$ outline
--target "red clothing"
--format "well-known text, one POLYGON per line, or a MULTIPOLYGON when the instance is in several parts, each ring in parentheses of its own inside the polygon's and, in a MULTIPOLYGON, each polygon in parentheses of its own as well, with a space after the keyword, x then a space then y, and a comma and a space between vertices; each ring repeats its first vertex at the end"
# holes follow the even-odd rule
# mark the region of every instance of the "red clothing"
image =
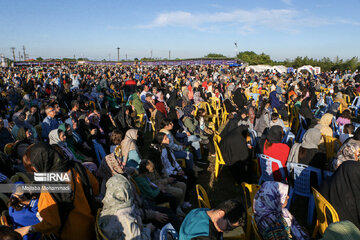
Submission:
MULTIPOLYGON (((289 146, 285 144, 281 143, 274 143, 269 147, 266 150, 266 146, 267 140, 266 140, 264 145, 264 149, 263 150, 264 154, 277 160, 280 160, 284 168, 286 175, 286 165, 288 157, 290 150, 289 146)), ((272 164, 272 167, 274 175, 274 180, 276 181, 280 181, 282 180, 281 173, 278 168, 277 164, 272 164)))
POLYGON ((159 102, 155 104, 156 108, 156 109, 165 115, 165 117, 167 117, 167 113, 165 104, 163 103, 165 102, 159 102))

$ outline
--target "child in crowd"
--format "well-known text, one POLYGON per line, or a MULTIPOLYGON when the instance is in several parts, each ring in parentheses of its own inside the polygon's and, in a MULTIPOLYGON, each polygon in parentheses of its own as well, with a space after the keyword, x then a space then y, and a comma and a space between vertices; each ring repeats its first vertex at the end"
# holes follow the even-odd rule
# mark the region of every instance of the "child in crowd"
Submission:
POLYGON ((339 140, 341 141, 342 145, 348 138, 353 137, 353 136, 355 129, 354 125, 352 124, 347 124, 344 126, 343 133, 339 136, 339 140))
POLYGON ((282 119, 279 118, 279 114, 274 112, 271 114, 271 118, 270 127, 271 127, 276 125, 281 126, 284 130, 285 126, 282 119))

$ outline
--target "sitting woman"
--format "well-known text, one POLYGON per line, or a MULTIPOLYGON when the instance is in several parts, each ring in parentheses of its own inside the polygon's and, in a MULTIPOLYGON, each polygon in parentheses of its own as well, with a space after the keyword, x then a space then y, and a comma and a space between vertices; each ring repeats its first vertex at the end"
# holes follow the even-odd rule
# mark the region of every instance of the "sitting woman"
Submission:
POLYGON ((111 240, 120 239, 129 240, 131 239, 148 240, 152 239, 151 234, 156 228, 151 223, 143 225, 141 218, 138 214, 137 210, 135 207, 131 184, 122 174, 116 174, 107 181, 106 186, 106 194, 103 200, 103 205, 98 224, 106 236, 111 240))
POLYGON ((337 123, 341 128, 345 126, 343 125, 350 124, 351 124, 351 113, 349 109, 345 109, 341 114, 341 116, 337 118, 336 123, 337 121, 337 123))
POLYGON ((192 169, 185 169, 185 173, 181 168, 180 165, 176 162, 176 158, 172 152, 168 147, 169 139, 165 133, 159 132, 155 137, 156 141, 160 144, 161 156, 161 164, 156 164, 156 166, 161 166, 162 167, 161 172, 157 169, 159 173, 163 175, 163 176, 175 178, 178 181, 184 182, 187 187, 185 198, 187 202, 189 199, 189 192, 195 184, 195 178, 194 173, 192 169))
POLYGON ((358 141, 350 141, 352 142, 348 142, 343 145, 342 145, 332 163, 332 169, 334 170, 338 169, 338 168, 343 162, 348 161, 358 161, 359 159, 360 149, 360 145, 358 141))
POLYGON ((192 143, 190 144, 195 148, 197 157, 197 162, 201 164, 201 163, 206 164, 206 163, 202 161, 202 158, 200 146, 200 142, 201 140, 199 136, 200 135, 199 126, 199 122, 195 119, 194 114, 195 110, 194 106, 190 105, 188 105, 184 107, 183 111, 184 115, 182 119, 183 124, 186 129, 187 135, 187 141, 192 143))
POLYGON ((239 185, 243 182, 249 182, 251 177, 250 176, 250 162, 251 164, 250 157, 250 152, 247 145, 246 138, 248 131, 248 126, 242 125, 228 132, 223 136, 219 145, 223 158, 227 167, 229 165, 229 169, 233 177, 239 185))
MULTIPOLYGON (((41 219, 40 215, 38 213, 38 198, 35 194, 31 194, 25 193, 21 190, 21 186, 18 186, 15 192, 11 196, 9 203, 9 214, 11 221, 14 225, 13 227, 16 228, 32 225, 39 223, 41 219)), ((40 233, 29 233, 22 238, 25 240, 35 240, 40 239, 41 235, 40 233)), ((24 184, 24 182, 17 182, 17 184, 24 184)))
POLYGON ((138 130, 136 129, 129 129, 126 133, 124 138, 121 143, 121 148, 123 159, 124 164, 128 167, 131 167, 138 168, 139 165, 141 161, 141 159, 136 142, 138 138, 138 130))
POLYGON ((62 154, 66 159, 74 161, 78 161, 72 152, 67 146, 65 132, 59 129, 53 129, 49 134, 49 144, 58 146, 61 150, 62 154))
POLYGON ((310 239, 309 235, 304 230, 298 223, 286 207, 288 199, 289 186, 282 183, 269 181, 263 183, 259 191, 256 193, 253 204, 254 208, 254 218, 259 231, 264 240, 281 239, 288 239, 305 240, 310 239))
POLYGON ((340 221, 348 220, 355 224, 359 229, 360 225, 360 208, 358 207, 359 201, 360 185, 358 184, 360 180, 360 163, 357 161, 347 161, 342 163, 339 167, 329 179, 328 181, 323 181, 323 183, 319 190, 319 191, 335 209, 339 217, 340 221))
POLYGON ((172 150, 176 158, 182 158, 186 159, 186 168, 191 169, 193 169, 193 155, 190 151, 185 151, 185 145, 183 145, 176 140, 172 134, 171 131, 173 128, 173 122, 168 119, 164 119, 161 124, 161 128, 163 128, 159 131, 166 134, 169 140, 168 148, 172 150))
POLYGON ((51 146, 45 143, 38 143, 30 146, 24 156, 23 161, 25 169, 30 172, 46 172, 50 173, 54 172, 58 173, 60 172, 68 174, 70 181, 66 183, 71 185, 71 192, 67 193, 61 193, 41 191, 38 204, 38 211, 43 220, 39 223, 16 229, 22 236, 34 232, 39 232, 45 234, 50 237, 54 234, 57 238, 70 240, 87 239, 95 239, 95 230, 94 226, 97 209, 97 205, 95 197, 98 193, 98 183, 95 177, 79 163, 62 158, 60 154, 51 146))
POLYGON ((156 184, 150 180, 149 175, 151 175, 154 177, 152 173, 149 172, 149 169, 154 171, 154 166, 150 160, 142 160, 139 167, 139 174, 136 176, 134 178, 138 186, 143 197, 158 204, 169 202, 171 210, 176 214, 184 216, 184 214, 179 207, 179 199, 176 199, 176 197, 170 193, 166 191, 164 185, 156 184))
POLYGON ((263 133, 266 128, 270 128, 271 114, 271 105, 269 100, 264 98, 259 109, 256 116, 256 121, 254 129, 257 133, 257 137, 261 137, 263 133))
POLYGON ((319 144, 322 137, 319 129, 311 128, 304 134, 303 138, 302 143, 295 143, 292 147, 290 153, 288 157, 288 162, 304 164, 321 169, 325 169, 327 164, 326 161, 326 154, 318 149, 319 144))
MULTIPOLYGON (((284 135, 283 128, 279 126, 275 126, 271 127, 269 131, 263 144, 263 147, 260 146, 262 153, 268 156, 280 161, 281 162, 283 167, 285 168, 290 150, 289 146, 283 143, 282 142, 283 137, 284 135)), ((282 179, 281 173, 277 165, 278 164, 273 164, 272 169, 274 173, 274 180, 277 181, 281 181, 282 179)))

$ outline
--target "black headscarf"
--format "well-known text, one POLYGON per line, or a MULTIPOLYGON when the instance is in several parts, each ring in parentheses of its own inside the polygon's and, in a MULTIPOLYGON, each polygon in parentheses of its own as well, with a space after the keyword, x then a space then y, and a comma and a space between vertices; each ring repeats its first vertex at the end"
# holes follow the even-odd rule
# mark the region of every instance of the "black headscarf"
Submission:
POLYGON ((242 92, 242 90, 243 89, 240 88, 236 89, 236 90, 234 94, 233 100, 236 105, 237 105, 238 109, 242 109, 245 106, 247 101, 246 97, 242 92))
POLYGON ((309 98, 307 98, 302 101, 301 106, 299 112, 306 120, 307 125, 306 128, 307 129, 313 128, 317 123, 317 121, 312 112, 312 111, 309 106, 309 102, 311 99, 309 98))
POLYGON ((247 161, 250 155, 247 147, 246 136, 248 131, 248 127, 243 125, 242 125, 227 133, 228 134, 223 137, 219 145, 224 160, 226 164, 226 165, 230 166, 234 164, 239 161, 247 161))
POLYGON ((76 187, 76 181, 74 171, 76 171, 80 176, 81 181, 85 195, 88 200, 89 205, 92 210, 93 214, 96 214, 94 204, 95 204, 93 196, 91 192, 91 186, 85 169, 80 163, 63 159, 59 153, 50 145, 46 143, 37 143, 31 148, 30 155, 30 160, 33 167, 39 172, 67 172, 71 169, 71 177, 70 181, 72 182, 74 187, 72 193, 50 193, 52 197, 58 206, 59 214, 62 226, 60 227, 60 233, 70 213, 74 207, 74 202, 76 187))
POLYGON ((360 201, 360 162, 354 161, 346 161, 340 165, 340 166, 334 173, 330 178, 329 181, 325 181, 320 188, 320 192, 329 202, 333 206, 337 212, 339 216, 340 221, 348 220, 355 224, 359 229, 360 225, 360 208, 358 205, 360 201))
POLYGON ((282 142, 283 134, 283 128, 281 126, 275 125, 270 128, 266 138, 271 143, 280 143, 282 142))

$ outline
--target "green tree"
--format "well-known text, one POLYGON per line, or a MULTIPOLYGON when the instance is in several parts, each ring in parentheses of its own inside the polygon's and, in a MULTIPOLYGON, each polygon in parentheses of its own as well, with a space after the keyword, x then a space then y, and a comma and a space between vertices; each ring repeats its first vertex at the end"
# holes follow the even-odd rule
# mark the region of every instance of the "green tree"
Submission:
POLYGON ((41 57, 36 58, 37 61, 43 61, 43 58, 41 57))
POLYGON ((225 58, 227 57, 221 54, 214 53, 210 53, 206 55, 205 58, 225 58))
POLYGON ((272 65, 274 63, 271 59, 270 56, 264 53, 262 53, 259 55, 252 51, 247 51, 243 52, 240 52, 237 56, 237 58, 242 60, 242 61, 246 62, 251 65, 264 64, 268 64, 272 65))

